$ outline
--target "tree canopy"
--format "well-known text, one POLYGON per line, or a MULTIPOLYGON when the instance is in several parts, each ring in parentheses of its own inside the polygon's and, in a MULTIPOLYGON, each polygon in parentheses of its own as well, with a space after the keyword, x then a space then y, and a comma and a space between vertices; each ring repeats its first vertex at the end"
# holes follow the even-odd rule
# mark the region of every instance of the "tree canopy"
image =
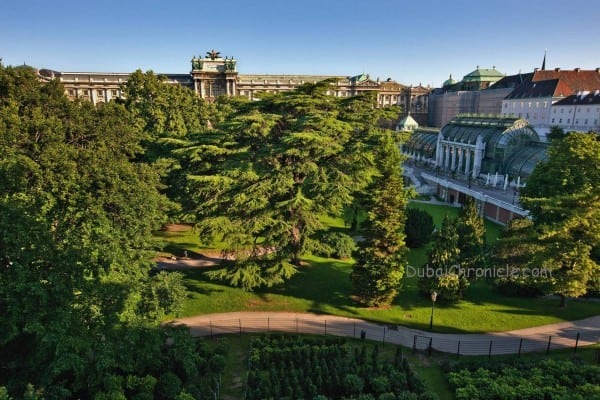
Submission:
POLYGON ((518 230, 513 231, 514 236, 503 238, 498 244, 498 259, 503 260, 505 254, 509 254, 511 243, 515 241, 523 243, 515 249, 526 252, 528 261, 521 267, 546 273, 543 282, 546 292, 560 295, 564 306, 567 297, 578 297, 586 294, 588 290, 597 288, 600 271, 598 252, 600 245, 600 187, 598 183, 600 178, 600 142, 596 134, 582 133, 569 133, 563 137, 554 139, 548 150, 548 159, 538 164, 522 190, 521 202, 531 213, 532 222, 518 230))
POLYGON ((90 397, 105 384, 100 378, 124 366, 121 357, 137 359, 129 342, 137 343, 128 330, 156 327, 157 319, 174 310, 181 297, 162 299, 160 287, 168 284, 170 288, 184 289, 178 276, 150 275, 153 244, 151 232, 163 222, 171 203, 158 191, 161 186, 157 172, 145 163, 136 161, 143 150, 141 143, 145 135, 132 115, 123 105, 113 102, 97 108, 86 102, 69 102, 64 95, 64 89, 58 82, 41 83, 30 68, 0 67, 0 245, 0 326, 1 384, 7 384, 11 393, 23 393, 28 382, 42 389, 48 398, 90 397))
POLYGON ((406 218, 405 211, 409 193, 404 187, 400 164, 402 159, 397 144, 390 135, 382 132, 381 140, 375 151, 379 166, 380 175, 375 178, 372 184, 368 186, 365 205, 368 212, 368 217, 364 224, 363 234, 364 240, 359 243, 359 248, 355 255, 356 260, 351 277, 359 301, 370 306, 389 305, 397 295, 405 272, 407 248, 405 244, 404 226, 406 218))
POLYGON ((326 94, 331 82, 324 81, 314 84, 306 84, 294 91, 277 94, 265 94, 259 101, 251 102, 236 101, 229 117, 210 131, 191 136, 185 140, 168 140, 180 147, 173 152, 188 166, 187 186, 201 238, 222 240, 235 258, 226 268, 214 274, 246 289, 279 283, 295 272, 301 255, 316 248, 318 234, 323 228, 319 215, 340 215, 344 207, 352 203, 355 193, 369 183, 376 169, 372 146, 372 131, 382 112, 373 107, 373 97, 368 95, 347 99, 339 99, 326 94))

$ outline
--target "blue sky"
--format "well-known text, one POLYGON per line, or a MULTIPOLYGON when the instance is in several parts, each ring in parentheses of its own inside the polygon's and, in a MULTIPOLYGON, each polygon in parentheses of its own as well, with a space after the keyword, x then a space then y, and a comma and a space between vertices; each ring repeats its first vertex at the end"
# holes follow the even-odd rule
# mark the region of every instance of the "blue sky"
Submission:
POLYGON ((3 0, 0 4, 0 57, 5 65, 26 64, 61 71, 130 72, 137 69, 176 73, 189 73, 191 57, 215 49, 238 60, 238 72, 243 73, 353 75, 363 72, 382 79, 391 78, 404 84, 440 86, 450 73, 459 79, 479 66, 496 69, 507 74, 530 71, 540 66, 545 49, 548 50, 547 67, 569 69, 577 67, 588 69, 600 67, 600 42, 597 31, 600 18, 600 0, 505 0, 501 1, 433 0, 297 1, 241 0, 183 1, 131 0, 73 1, 3 0))

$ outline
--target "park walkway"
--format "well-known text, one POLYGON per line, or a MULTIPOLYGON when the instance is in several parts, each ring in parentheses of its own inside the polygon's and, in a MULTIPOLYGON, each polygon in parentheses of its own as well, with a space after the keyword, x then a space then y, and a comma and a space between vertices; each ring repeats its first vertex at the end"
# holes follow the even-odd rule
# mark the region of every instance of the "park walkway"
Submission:
POLYGON ((577 321, 569 321, 548 325, 505 332, 474 334, 444 334, 413 329, 398 325, 380 324, 357 319, 330 315, 322 315, 306 313, 272 312, 233 312, 229 313, 210 314, 174 320, 174 323, 188 325, 193 336, 209 336, 225 334, 268 332, 280 332, 318 334, 359 338, 363 336, 367 339, 400 345, 418 350, 433 350, 446 353, 465 355, 496 355, 546 351, 563 348, 572 348, 594 344, 600 342, 600 315, 577 321))

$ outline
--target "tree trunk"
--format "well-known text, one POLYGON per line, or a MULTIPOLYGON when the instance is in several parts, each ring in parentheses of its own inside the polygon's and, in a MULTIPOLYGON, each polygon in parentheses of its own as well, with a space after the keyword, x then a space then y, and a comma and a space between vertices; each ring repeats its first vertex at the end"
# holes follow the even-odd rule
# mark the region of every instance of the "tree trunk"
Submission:
POLYGON ((563 295, 559 295, 560 297, 560 306, 561 308, 565 308, 567 304, 567 297, 563 295))

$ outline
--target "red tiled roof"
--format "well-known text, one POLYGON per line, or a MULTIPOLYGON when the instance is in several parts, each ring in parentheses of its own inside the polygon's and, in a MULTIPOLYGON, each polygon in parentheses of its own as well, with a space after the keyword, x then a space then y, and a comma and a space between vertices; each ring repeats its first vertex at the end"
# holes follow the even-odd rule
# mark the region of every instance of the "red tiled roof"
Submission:
POLYGON ((563 97, 568 96, 575 92, 577 90, 575 90, 562 79, 559 79, 553 94, 553 97, 563 97))
POLYGON ((557 69, 553 70, 539 70, 535 71, 532 80, 534 82, 553 79, 559 79, 560 83, 563 83, 572 90, 563 94, 566 96, 571 94, 575 91, 586 90, 595 90, 600 89, 600 71, 596 70, 564 70, 557 69))

